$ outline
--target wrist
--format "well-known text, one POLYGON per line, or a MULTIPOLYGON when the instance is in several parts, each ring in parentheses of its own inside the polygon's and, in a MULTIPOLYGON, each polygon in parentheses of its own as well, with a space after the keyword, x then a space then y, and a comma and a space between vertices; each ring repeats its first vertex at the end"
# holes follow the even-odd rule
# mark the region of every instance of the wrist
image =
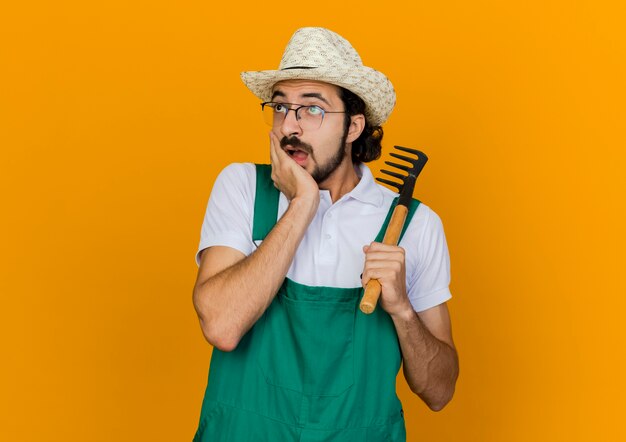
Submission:
POLYGON ((319 196, 319 191, 314 194, 308 195, 303 195, 295 196, 289 203, 289 209, 305 215, 310 222, 313 218, 318 208, 320 199, 319 196))
POLYGON ((403 322, 408 322, 414 320, 416 315, 415 311, 410 303, 407 298, 407 302, 404 305, 397 309, 395 309, 391 312, 389 314, 394 322, 398 321, 403 322))

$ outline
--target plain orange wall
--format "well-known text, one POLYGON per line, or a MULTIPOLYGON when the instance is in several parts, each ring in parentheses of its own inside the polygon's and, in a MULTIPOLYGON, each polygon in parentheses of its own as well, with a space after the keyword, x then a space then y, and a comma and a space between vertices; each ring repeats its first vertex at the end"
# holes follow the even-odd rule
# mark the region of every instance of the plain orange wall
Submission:
POLYGON ((442 216, 451 252, 453 277, 451 311, 462 371, 454 401, 441 413, 432 413, 400 383, 411 441, 626 441, 623 423, 624 382, 624 218, 626 18, 623 2, 530 0, 522 2, 468 1, 421 2, 235 2, 225 7, 205 1, 113 1, 103 2, 14 2, 0 7, 0 186, 2 199, 0 273, 2 362, 0 366, 0 441, 190 441, 197 425, 210 355, 190 302, 196 267, 193 261, 206 202, 219 169, 233 161, 268 162, 267 135, 256 98, 239 81, 239 71, 276 67, 291 33, 300 26, 327 26, 350 40, 368 64, 388 74, 397 89, 398 104, 386 128, 385 145, 399 144, 423 149, 431 157, 414 193, 442 216))

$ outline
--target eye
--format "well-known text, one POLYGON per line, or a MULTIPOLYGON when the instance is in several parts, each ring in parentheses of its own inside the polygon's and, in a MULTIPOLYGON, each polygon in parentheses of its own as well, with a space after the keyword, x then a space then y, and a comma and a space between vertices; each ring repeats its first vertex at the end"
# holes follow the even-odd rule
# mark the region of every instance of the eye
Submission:
POLYGON ((274 112, 279 113, 286 113, 287 109, 287 107, 280 103, 273 103, 272 108, 273 106, 274 112))
POLYGON ((322 115, 324 111, 323 112, 322 108, 316 105, 312 105, 314 106, 308 106, 307 109, 307 113, 311 116, 318 116, 322 115))

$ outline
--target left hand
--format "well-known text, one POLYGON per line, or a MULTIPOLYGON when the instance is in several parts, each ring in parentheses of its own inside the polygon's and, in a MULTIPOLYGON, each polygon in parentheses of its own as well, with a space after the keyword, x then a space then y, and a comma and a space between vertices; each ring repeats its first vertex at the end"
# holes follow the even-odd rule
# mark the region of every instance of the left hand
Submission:
POLYGON ((302 167, 297 164, 280 146, 280 142, 274 132, 270 132, 270 154, 272 170, 271 177, 276 188, 280 190, 290 202, 295 198, 302 198, 306 200, 314 201, 315 211, 319 203, 319 188, 317 184, 310 174, 302 167))
POLYGON ((412 309, 406 290, 405 253, 404 249, 398 246, 388 245, 376 242, 372 242, 369 246, 364 246, 363 249, 366 255, 364 270, 362 276, 362 284, 364 288, 370 279, 377 279, 382 287, 382 291, 379 301, 380 306, 388 313, 393 316, 407 311, 412 309))

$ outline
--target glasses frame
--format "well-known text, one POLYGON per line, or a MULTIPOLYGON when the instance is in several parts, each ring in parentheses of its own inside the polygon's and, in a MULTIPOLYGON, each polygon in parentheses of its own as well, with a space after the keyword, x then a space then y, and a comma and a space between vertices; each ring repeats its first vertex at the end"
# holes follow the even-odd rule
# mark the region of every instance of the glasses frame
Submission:
MULTIPOLYGON (((332 114, 347 113, 347 111, 328 111, 324 109, 318 105, 300 105, 292 103, 283 103, 277 102, 269 101, 260 103, 261 105, 262 111, 264 111, 266 105, 271 105, 273 104, 286 106, 287 110, 285 113, 283 122, 287 118, 289 111, 293 111, 295 115, 297 124, 303 129, 300 123, 300 118, 298 117, 300 109, 304 108, 308 108, 315 107, 320 109, 322 113, 320 124, 316 130, 320 128, 324 120, 325 114, 332 114), (295 108, 292 106, 297 106, 295 108)), ((270 108, 273 106, 269 106, 270 108)))

